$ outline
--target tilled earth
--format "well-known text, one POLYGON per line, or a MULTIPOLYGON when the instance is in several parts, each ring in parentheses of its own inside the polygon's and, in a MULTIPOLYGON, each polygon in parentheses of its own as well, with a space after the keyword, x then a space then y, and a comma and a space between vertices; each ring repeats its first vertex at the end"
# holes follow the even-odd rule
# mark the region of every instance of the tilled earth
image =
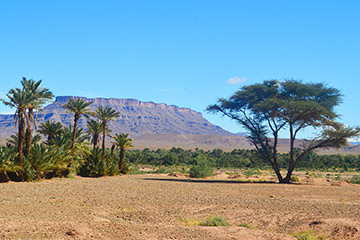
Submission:
POLYGON ((191 181, 183 177, 174 177, 155 175, 139 175, 95 178, 55 179, 32 183, 11 183, 0 184, 0 239, 296 239, 289 234, 305 231, 310 231, 329 239, 360 239, 360 186, 348 184, 339 186, 333 186, 317 184, 290 184, 286 185, 273 183, 243 183, 230 180, 205 180, 191 181), (211 227, 199 226, 195 223, 205 220, 208 216, 222 216, 228 220, 230 227, 211 227), (250 224, 253 228, 239 227, 239 224, 250 224))

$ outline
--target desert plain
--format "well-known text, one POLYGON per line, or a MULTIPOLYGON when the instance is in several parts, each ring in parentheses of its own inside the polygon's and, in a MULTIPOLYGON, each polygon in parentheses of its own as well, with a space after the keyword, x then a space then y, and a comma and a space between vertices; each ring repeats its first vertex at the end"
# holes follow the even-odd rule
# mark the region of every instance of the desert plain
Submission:
POLYGON ((360 239, 360 186, 343 181, 339 182, 313 179, 303 180, 298 184, 288 184, 245 182, 223 177, 224 173, 209 179, 193 180, 181 175, 169 176, 165 174, 143 174, 96 178, 83 178, 79 177, 47 180, 29 183, 21 182, 12 182, 0 184, 0 239, 215 239, 296 239, 292 234, 302 232, 310 232, 324 239, 360 239), (198 225, 211 216, 220 216, 226 219, 230 226, 213 227, 198 225))

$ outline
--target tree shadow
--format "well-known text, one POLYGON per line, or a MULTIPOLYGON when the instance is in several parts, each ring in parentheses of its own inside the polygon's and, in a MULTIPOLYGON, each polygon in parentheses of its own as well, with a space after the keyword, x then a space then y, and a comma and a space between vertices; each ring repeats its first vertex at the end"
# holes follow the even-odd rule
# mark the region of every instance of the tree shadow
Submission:
POLYGON ((244 184, 254 184, 258 183, 267 184, 274 184, 277 182, 273 181, 249 181, 231 180, 214 180, 208 179, 210 180, 204 179, 181 179, 163 178, 143 178, 143 180, 157 181, 170 182, 178 182, 197 183, 218 183, 237 184, 241 183, 244 184))

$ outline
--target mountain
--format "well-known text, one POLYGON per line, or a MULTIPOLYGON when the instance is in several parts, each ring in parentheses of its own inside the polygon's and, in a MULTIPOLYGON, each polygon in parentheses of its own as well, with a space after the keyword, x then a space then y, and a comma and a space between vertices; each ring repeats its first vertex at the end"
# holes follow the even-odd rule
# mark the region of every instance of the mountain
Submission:
MULTIPOLYGON (((216 135, 230 136, 234 135, 218 126, 212 124, 203 117, 202 114, 193 110, 172 105, 168 105, 163 103, 145 102, 134 99, 100 98, 90 98, 80 97, 86 101, 92 102, 90 107, 93 111, 99 106, 111 107, 120 113, 120 117, 117 120, 109 122, 109 126, 113 133, 123 132, 128 133, 133 137, 148 134, 152 135, 165 134, 216 135)), ((58 96, 54 102, 45 107, 42 111, 38 113, 38 122, 43 122, 49 120, 60 122, 65 125, 73 124, 73 114, 66 111, 62 106, 71 98, 78 98, 71 96, 58 96)), ((0 139, 8 138, 12 134, 16 133, 15 123, 12 115, 0 115, 0 139)), ((79 127, 86 128, 86 120, 83 116, 79 122, 79 127)))
MULTIPOLYGON (((134 146, 139 149, 146 148, 152 148, 150 149, 179 147, 187 149, 193 149, 197 148, 210 150, 216 148, 220 148, 227 151, 230 151, 236 148, 247 149, 253 149, 253 147, 248 141, 245 133, 238 133, 234 134, 227 131, 218 126, 212 124, 203 117, 202 114, 193 110, 163 103, 145 102, 134 99, 100 98, 89 98, 81 97, 83 100, 93 102, 90 107, 93 111, 99 106, 105 106, 113 108, 121 114, 117 120, 108 122, 113 134, 121 132, 129 133, 130 137, 134 139, 134 146)), ((60 122, 64 125, 73 124, 74 115, 71 113, 66 112, 62 105, 66 103, 70 98, 78 98, 71 96, 58 96, 54 102, 45 107, 42 111, 38 113, 38 124, 48 120, 52 120, 60 122)), ((0 115, 0 142, 4 143, 4 140, 17 132, 13 115, 0 115)), ((319 151, 324 154, 345 153, 360 154, 360 145, 355 145, 351 144, 346 148, 338 149, 327 149, 319 151)), ((288 152, 289 148, 289 139, 279 139, 278 151, 283 152, 288 152)), ((79 122, 79 127, 86 128, 86 120, 83 116, 79 122)), ((301 145, 302 140, 298 140, 295 145, 301 145)), ((110 139, 106 142, 110 144, 110 139)))

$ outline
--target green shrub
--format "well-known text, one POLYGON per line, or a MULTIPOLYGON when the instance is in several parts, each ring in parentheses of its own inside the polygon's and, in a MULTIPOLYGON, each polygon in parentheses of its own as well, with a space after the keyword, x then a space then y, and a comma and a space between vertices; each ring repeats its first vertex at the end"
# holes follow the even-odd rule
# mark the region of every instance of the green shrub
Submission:
POLYGON ((295 176, 291 176, 290 181, 293 182, 299 183, 300 181, 299 177, 295 176))
POLYGON ((17 154, 14 148, 8 147, 0 147, 0 182, 8 182, 10 179, 8 175, 9 172, 13 172, 16 173, 21 169, 19 166, 15 165, 14 160, 16 158, 17 154))
POLYGON ((190 168, 190 177, 193 178, 201 178, 214 175, 213 174, 214 168, 213 168, 215 164, 215 160, 211 158, 209 158, 205 155, 199 155, 195 158, 196 164, 190 168))
POLYGON ((123 165, 123 167, 121 171, 120 172, 121 174, 125 174, 129 173, 130 169, 130 168, 127 162, 124 162, 123 165))
POLYGON ((230 226, 230 224, 228 224, 227 220, 224 218, 220 216, 213 216, 208 218, 204 221, 199 224, 202 226, 230 226))
POLYGON ((194 165, 196 166, 191 167, 190 172, 189 171, 191 179, 192 178, 201 178, 214 175, 213 174, 213 168, 206 165, 204 166, 198 165, 194 165))
POLYGON ((360 175, 355 175, 350 179, 350 183, 355 184, 360 184, 360 175))
POLYGON ((87 157, 81 165, 78 173, 80 176, 87 177, 92 177, 111 176, 119 174, 118 161, 114 158, 108 155, 103 156, 102 151, 98 149, 94 149, 87 157))
POLYGON ((67 167, 69 162, 69 156, 66 156, 66 152, 64 151, 63 147, 48 147, 43 144, 34 144, 31 149, 31 154, 29 158, 24 157, 23 160, 22 174, 23 180, 28 181, 39 180, 43 178, 62 177, 66 177, 70 173, 70 169, 67 167))

